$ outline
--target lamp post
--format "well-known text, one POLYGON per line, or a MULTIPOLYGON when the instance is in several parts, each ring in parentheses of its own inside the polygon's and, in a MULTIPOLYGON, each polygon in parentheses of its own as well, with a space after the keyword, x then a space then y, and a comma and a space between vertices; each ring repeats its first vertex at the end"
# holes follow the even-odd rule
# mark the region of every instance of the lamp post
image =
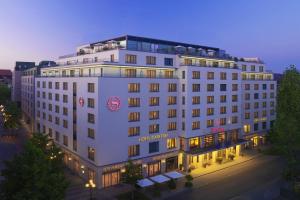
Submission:
POLYGON ((94 181, 90 179, 88 183, 85 184, 85 187, 88 188, 89 188, 90 192, 90 200, 92 200, 93 199, 92 194, 92 190, 97 186, 92 182, 94 181))

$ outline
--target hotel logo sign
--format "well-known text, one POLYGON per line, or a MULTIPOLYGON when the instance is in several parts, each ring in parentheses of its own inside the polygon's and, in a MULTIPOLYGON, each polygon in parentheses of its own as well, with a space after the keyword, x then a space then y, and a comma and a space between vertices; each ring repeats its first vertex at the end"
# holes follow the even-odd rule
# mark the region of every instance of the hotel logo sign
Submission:
POLYGON ((161 134, 149 136, 140 137, 139 140, 139 142, 144 142, 148 141, 157 140, 165 138, 169 137, 168 136, 168 135, 167 133, 163 133, 161 134))
POLYGON ((118 111, 120 109, 121 103, 120 98, 115 96, 112 96, 111 98, 110 96, 107 102, 107 106, 110 111, 118 111))

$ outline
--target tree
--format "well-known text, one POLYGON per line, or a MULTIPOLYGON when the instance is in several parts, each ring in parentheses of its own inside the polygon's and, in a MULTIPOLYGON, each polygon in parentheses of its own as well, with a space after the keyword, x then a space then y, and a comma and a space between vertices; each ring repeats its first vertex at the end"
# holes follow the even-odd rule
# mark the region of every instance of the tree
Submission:
MULTIPOLYGON (((143 178, 141 171, 141 170, 140 166, 136 165, 130 160, 128 160, 128 162, 125 166, 125 172, 123 174, 122 179, 124 183, 131 185, 134 187, 135 187, 138 180, 143 178)), ((131 199, 133 200, 134 198, 134 189, 132 192, 131 199)))
POLYGON ((60 165, 57 165, 57 158, 51 158, 48 153, 45 153, 45 149, 42 148, 38 145, 36 145, 37 138, 32 139, 34 140, 29 140, 26 144, 23 152, 19 155, 15 156, 13 160, 5 162, 6 167, 1 173, 4 178, 0 186, 0 199, 7 200, 13 200, 30 199, 34 200, 47 199, 53 200, 60 199, 64 199, 64 194, 68 184, 64 176, 63 172, 60 168, 60 165))
POLYGON ((270 139, 273 144, 274 148, 283 155, 286 159, 288 163, 287 168, 288 175, 290 179, 294 182, 297 175, 299 168, 299 159, 298 155, 300 152, 300 125, 299 121, 300 117, 300 74, 298 70, 293 66, 289 66, 285 71, 282 79, 277 98, 277 105, 276 109, 277 113, 277 118, 275 122, 274 128, 271 132, 270 139))
POLYGON ((19 120, 21 119, 21 111, 20 109, 15 102, 8 102, 10 103, 6 103, 5 106, 4 110, 5 110, 3 115, 4 117, 4 127, 11 130, 17 128, 18 128, 19 124, 19 120))
POLYGON ((0 85, 0 105, 2 105, 6 104, 6 102, 10 99, 11 95, 11 90, 7 85, 1 84, 0 85))

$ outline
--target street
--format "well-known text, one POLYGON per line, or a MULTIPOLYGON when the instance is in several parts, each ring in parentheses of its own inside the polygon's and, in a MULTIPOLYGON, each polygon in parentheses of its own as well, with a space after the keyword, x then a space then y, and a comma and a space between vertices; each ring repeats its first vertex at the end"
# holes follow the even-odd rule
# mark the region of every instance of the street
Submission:
POLYGON ((279 186, 280 178, 284 163, 279 157, 267 156, 263 155, 250 161, 210 174, 194 179, 194 189, 176 195, 167 199, 193 199, 198 200, 203 199, 207 200, 248 199, 272 199, 274 195, 279 192, 277 187, 279 186))

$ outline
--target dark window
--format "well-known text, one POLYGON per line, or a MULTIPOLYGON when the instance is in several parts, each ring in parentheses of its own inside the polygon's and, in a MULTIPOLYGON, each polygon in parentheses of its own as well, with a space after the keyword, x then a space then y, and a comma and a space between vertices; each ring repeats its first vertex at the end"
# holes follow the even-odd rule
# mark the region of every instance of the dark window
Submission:
POLYGON ((149 145, 149 153, 152 153, 159 152, 159 142, 157 141, 155 142, 150 142, 149 145))
POLYGON ((173 58, 164 58, 164 65, 167 66, 173 66, 173 58))
POLYGON ((258 125, 260 124, 256 123, 254 125, 254 131, 257 131, 258 129, 258 125))
POLYGON ((220 91, 226 91, 226 84, 220 84, 220 91))

